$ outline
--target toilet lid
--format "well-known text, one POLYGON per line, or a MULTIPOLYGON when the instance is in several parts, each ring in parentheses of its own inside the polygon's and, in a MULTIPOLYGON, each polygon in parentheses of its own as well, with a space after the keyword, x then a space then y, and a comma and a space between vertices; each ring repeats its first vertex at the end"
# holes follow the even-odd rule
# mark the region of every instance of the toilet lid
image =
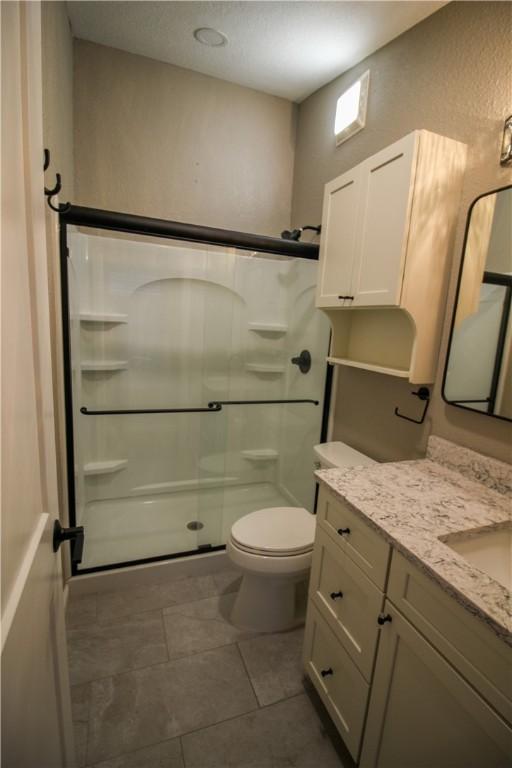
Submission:
POLYGON ((273 555, 300 554, 312 550, 315 536, 315 517, 305 509, 298 507, 273 507, 255 511, 243 517, 232 525, 231 534, 233 541, 245 550, 273 555))

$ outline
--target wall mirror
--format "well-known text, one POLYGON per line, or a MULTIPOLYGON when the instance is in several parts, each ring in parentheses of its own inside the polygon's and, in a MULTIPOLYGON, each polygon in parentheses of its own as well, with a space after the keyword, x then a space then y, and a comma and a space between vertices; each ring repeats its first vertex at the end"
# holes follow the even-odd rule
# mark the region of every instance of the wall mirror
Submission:
POLYGON ((475 200, 469 210, 463 249, 463 256, 443 384, 443 397, 447 403, 498 418, 512 420, 512 314, 511 309, 512 287, 512 185, 484 194, 475 200))

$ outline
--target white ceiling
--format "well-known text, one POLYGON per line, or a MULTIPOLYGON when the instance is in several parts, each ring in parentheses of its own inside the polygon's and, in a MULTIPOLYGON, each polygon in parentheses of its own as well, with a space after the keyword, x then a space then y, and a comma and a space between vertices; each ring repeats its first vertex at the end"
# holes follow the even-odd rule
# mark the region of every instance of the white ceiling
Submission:
POLYGON ((323 85, 443 6, 446 2, 356 2, 260 1, 206 2, 199 1, 157 2, 151 0, 128 2, 124 0, 95 2, 73 0, 67 4, 74 37, 80 38, 163 61, 299 102, 323 85), (227 46, 214 48, 202 45, 193 39, 193 31, 199 27, 212 27, 227 35, 227 46))

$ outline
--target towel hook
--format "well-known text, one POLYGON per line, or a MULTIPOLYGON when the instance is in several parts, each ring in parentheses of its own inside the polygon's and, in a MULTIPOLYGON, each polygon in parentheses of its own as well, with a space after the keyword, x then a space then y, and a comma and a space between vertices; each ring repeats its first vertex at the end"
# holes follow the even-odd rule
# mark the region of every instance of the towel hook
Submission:
MULTIPOLYGON (((66 212, 70 207, 70 202, 59 204, 56 207, 52 202, 52 198, 60 192, 62 187, 61 176, 59 173, 55 173, 56 181, 53 188, 44 187, 44 193, 47 198, 48 206, 54 211, 58 213, 66 212)), ((44 150, 44 163, 43 168, 45 172, 50 164, 50 152, 46 147, 44 150)))
POLYGON ((398 407, 395 407, 394 413, 398 417, 407 420, 416 424, 421 424, 424 422, 429 405, 430 401, 430 391, 428 387, 422 386, 418 390, 411 393, 412 395, 417 396, 420 400, 425 402, 424 409, 420 420, 415 419, 407 416, 399 412, 398 407))

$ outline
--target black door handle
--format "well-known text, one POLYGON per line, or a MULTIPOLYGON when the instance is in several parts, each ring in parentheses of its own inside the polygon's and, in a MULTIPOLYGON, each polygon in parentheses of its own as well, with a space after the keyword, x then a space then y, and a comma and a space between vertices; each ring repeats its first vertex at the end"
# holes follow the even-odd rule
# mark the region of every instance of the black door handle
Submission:
POLYGON ((350 534, 350 528, 346 527, 348 528, 341 528, 337 529, 337 531, 338 535, 343 536, 344 534, 346 535, 350 534))
POLYGON ((330 596, 333 601, 337 599, 339 599, 343 597, 343 593, 342 591, 338 591, 336 592, 332 592, 331 591, 330 596))
POLYGON ((382 626, 386 623, 392 621, 392 618, 390 614, 388 614, 380 613, 377 619, 377 623, 381 626, 382 626))
POLYGON ((84 541, 84 530, 83 526, 79 526, 66 528, 62 527, 59 520, 55 520, 53 534, 53 551, 57 552, 62 542, 68 540, 72 542, 71 551, 71 559, 73 564, 80 564, 82 560, 84 541))
POLYGON ((333 671, 332 668, 329 667, 328 669, 322 669, 320 673, 323 678, 324 678, 327 676, 333 675, 333 671))

